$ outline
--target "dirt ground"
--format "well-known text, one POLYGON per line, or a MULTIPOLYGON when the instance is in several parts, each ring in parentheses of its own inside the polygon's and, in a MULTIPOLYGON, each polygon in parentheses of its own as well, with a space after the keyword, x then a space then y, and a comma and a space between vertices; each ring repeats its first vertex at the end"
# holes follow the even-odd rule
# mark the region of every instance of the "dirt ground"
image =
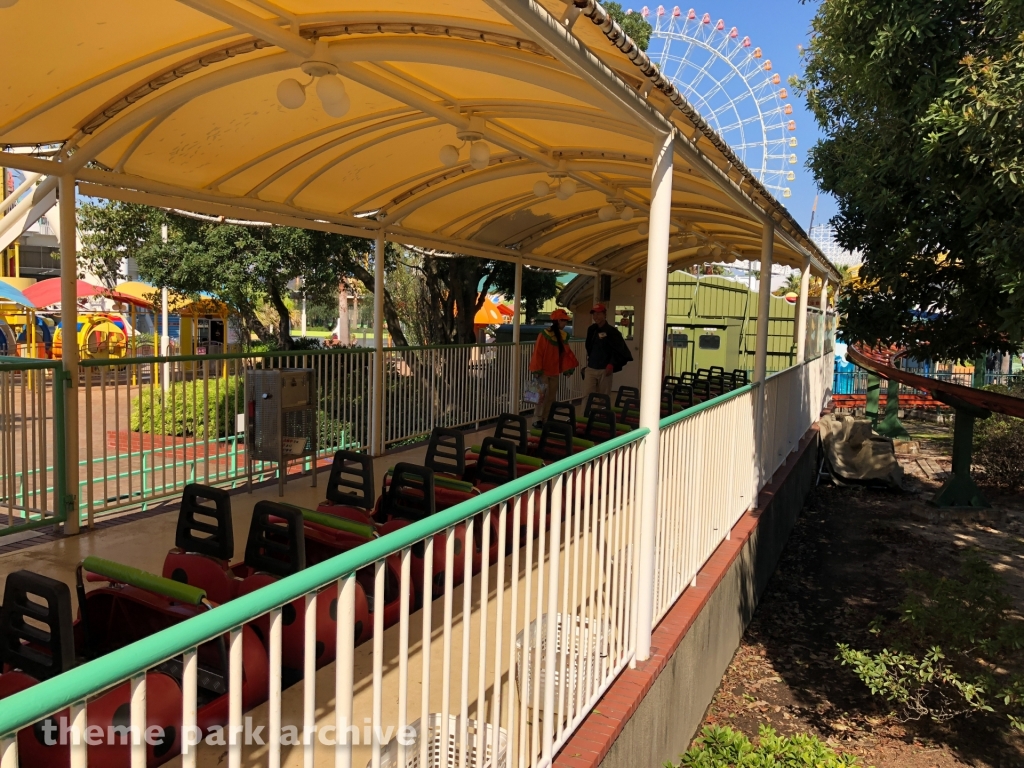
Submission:
POLYGON ((918 453, 899 457, 907 474, 906 493, 822 484, 810 496, 776 572, 702 725, 728 725, 754 738, 763 722, 783 734, 810 733, 828 741, 835 749, 860 756, 862 765, 880 768, 952 768, 956 766, 1007 768, 1024 766, 1024 739, 996 715, 956 720, 941 726, 925 721, 902 723, 892 716, 884 700, 872 697, 862 682, 836 660, 838 642, 865 649, 876 646, 867 629, 875 617, 895 618, 905 594, 904 569, 919 568, 942 574, 955 574, 961 552, 974 548, 1002 574, 1017 611, 1024 614, 1024 499, 983 488, 995 511, 974 517, 941 513, 925 504, 950 469, 951 427, 920 422, 904 422, 918 445, 918 453))

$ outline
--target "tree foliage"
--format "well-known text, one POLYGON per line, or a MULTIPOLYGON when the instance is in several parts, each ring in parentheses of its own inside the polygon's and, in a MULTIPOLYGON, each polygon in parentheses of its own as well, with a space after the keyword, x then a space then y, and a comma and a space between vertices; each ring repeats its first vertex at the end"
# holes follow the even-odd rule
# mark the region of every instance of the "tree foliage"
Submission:
POLYGON ((652 31, 652 27, 640 13, 632 12, 627 14, 622 8, 620 4, 615 2, 608 2, 601 4, 611 16, 640 49, 646 51, 648 47, 652 31))
POLYGON ((804 78, 798 82, 824 135, 812 150, 808 162, 820 186, 837 197, 839 212, 833 221, 842 246, 865 253, 860 282, 850 287, 840 303, 845 340, 904 345, 918 354, 957 359, 972 358, 988 350, 1012 351, 1020 346, 1024 327, 1024 142, 1024 5, 1017 0, 833 0, 821 3, 814 19, 804 78))
MULTIPOLYGON (((312 302, 325 302, 336 296, 341 278, 354 277, 370 292, 374 291, 373 256, 374 244, 370 240, 317 231, 269 225, 229 223, 181 215, 145 206, 114 201, 80 207, 80 226, 83 231, 83 257, 91 270, 110 284, 117 280, 121 258, 134 257, 143 280, 185 295, 211 293, 237 311, 244 328, 268 343, 273 337, 281 348, 291 348, 288 284, 300 277, 301 289, 312 302), (271 333, 260 319, 262 305, 269 304, 277 316, 277 329, 271 333), (168 227, 168 241, 162 242, 161 225, 168 227)), ((384 309, 389 332, 396 345, 407 344, 397 308, 385 288, 384 309)), ((385 270, 396 269, 398 248, 390 245, 385 252, 385 270)))
MULTIPOLYGON (((527 324, 536 324, 537 317, 546 301, 557 295, 559 287, 558 282, 559 273, 553 271, 524 266, 522 280, 522 302, 527 324)), ((494 288, 499 293, 508 297, 514 296, 515 280, 515 264, 507 262, 495 262, 492 271, 494 288)))

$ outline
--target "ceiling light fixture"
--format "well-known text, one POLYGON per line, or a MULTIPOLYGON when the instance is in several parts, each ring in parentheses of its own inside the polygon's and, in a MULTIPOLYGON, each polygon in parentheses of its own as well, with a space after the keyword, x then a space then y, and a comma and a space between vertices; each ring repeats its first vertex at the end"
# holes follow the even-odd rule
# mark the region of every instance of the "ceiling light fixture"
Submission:
POLYGON ((305 85, 293 78, 286 79, 278 85, 277 96, 279 103, 286 108, 294 110, 304 106, 306 90, 315 80, 317 93, 325 113, 334 118, 340 118, 347 114, 351 106, 351 102, 342 79, 338 75, 338 68, 330 62, 326 42, 319 38, 315 44, 313 57, 299 65, 303 72, 312 78, 305 85))
POLYGON ((482 118, 470 116, 467 129, 457 131, 456 138, 462 143, 457 146, 452 144, 445 145, 440 149, 439 156, 441 163, 447 167, 452 167, 459 163, 461 147, 470 144, 469 163, 474 170, 481 170, 490 166, 491 152, 489 145, 484 141, 485 122, 482 118))

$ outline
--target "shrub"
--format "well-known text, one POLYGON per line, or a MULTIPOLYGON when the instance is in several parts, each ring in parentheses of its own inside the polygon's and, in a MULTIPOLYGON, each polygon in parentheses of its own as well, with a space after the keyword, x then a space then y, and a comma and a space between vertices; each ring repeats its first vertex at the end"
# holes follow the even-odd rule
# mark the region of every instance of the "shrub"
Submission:
MULTIPOLYGON (((728 727, 706 727, 691 749, 681 756, 679 768, 847 768, 860 765, 856 757, 846 754, 838 754, 827 745, 812 735, 798 734, 788 737, 781 737, 769 726, 761 725, 756 746, 743 734, 728 727)), ((676 768, 670 763, 666 763, 667 768, 676 768)))
POLYGON ((162 434, 176 437, 219 438, 235 433, 237 414, 242 413, 245 406, 242 376, 230 376, 225 379, 215 379, 173 382, 166 395, 159 387, 142 390, 141 395, 133 398, 131 405, 131 430, 146 433, 162 434))
MULTIPOLYGON (((994 413, 990 418, 976 421, 974 439, 974 461, 984 467, 987 480, 997 486, 1015 491, 1024 490, 1024 420, 1010 416, 994 413)), ((987 390, 1024 398, 1024 384, 1019 383, 1009 388, 998 385, 992 385, 984 388, 987 390)))
POLYGON ((895 706, 897 716, 907 721, 926 717, 937 722, 982 712, 1001 712, 1013 727, 1023 730, 1020 717, 1024 716, 1024 677, 1010 672, 1024 645, 1024 625, 1011 611, 1012 603, 1004 589, 1001 577, 977 554, 969 551, 964 557, 957 578, 952 579, 916 570, 904 575, 913 591, 901 606, 901 620, 886 626, 876 619, 870 631, 884 639, 887 646, 877 653, 854 649, 840 643, 838 660, 850 667, 874 695, 880 695, 895 706))

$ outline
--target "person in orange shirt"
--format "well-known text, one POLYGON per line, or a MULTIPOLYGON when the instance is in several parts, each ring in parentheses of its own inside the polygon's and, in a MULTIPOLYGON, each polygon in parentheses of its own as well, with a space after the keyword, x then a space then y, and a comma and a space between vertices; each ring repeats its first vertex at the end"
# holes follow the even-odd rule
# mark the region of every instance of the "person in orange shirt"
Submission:
POLYGON ((551 315, 552 325, 537 337, 530 364, 530 373, 542 376, 546 384, 546 394, 535 410, 535 426, 542 424, 548 418, 552 406, 557 399, 558 385, 558 375, 567 376, 579 366, 579 362, 568 344, 568 335, 564 330, 570 321, 570 317, 565 310, 558 308, 551 315))

